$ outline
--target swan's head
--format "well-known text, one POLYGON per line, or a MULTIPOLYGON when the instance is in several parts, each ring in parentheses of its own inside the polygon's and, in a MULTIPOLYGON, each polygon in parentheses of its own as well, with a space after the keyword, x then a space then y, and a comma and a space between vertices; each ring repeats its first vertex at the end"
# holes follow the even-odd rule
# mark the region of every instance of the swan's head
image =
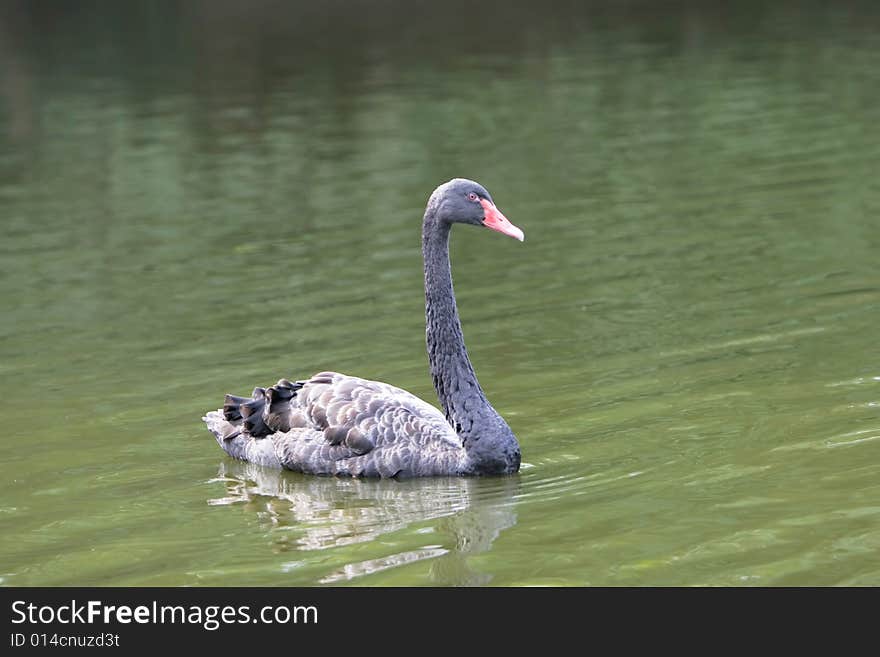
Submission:
POLYGON ((450 224, 461 223, 483 226, 522 241, 524 237, 523 231, 511 223, 507 219, 496 207, 489 192, 477 182, 457 177, 441 185, 433 192, 428 203, 428 211, 433 213, 437 220, 450 224))

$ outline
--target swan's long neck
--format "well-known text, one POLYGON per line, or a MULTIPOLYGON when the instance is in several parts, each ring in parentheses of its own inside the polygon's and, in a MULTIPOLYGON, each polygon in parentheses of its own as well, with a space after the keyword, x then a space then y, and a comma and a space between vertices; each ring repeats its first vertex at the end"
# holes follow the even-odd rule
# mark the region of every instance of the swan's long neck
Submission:
POLYGON ((432 377, 435 389, 448 421, 462 440, 467 456, 463 471, 481 474, 515 473, 520 467, 520 450, 515 437, 507 424, 487 400, 471 365, 464 342, 453 286, 449 256, 450 224, 437 218, 432 196, 424 217, 422 246, 424 262, 426 309, 426 339, 432 377))
POLYGON ((453 288, 448 246, 450 227, 447 223, 429 221, 427 217, 423 229, 423 249, 425 280, 426 314, 426 339, 431 373, 435 389, 447 419, 460 435, 466 435, 472 431, 474 422, 488 410, 492 410, 481 388, 467 354, 453 288))

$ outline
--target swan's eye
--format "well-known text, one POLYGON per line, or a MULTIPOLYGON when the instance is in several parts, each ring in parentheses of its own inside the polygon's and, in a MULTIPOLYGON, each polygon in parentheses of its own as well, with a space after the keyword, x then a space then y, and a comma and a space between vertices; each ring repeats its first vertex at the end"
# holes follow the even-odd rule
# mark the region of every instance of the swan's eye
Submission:
POLYGON ((476 202, 478 199, 478 195, 473 192, 472 192, 468 194, 468 199, 473 202, 476 202))

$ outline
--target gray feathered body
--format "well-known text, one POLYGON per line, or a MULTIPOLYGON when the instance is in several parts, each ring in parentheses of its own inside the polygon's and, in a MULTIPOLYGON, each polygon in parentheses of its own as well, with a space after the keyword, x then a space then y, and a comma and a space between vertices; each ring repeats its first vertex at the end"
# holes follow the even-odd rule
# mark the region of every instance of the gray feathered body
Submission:
POLYGON ((469 474, 471 467, 461 440, 439 410, 408 392, 388 384, 332 372, 321 372, 307 380, 294 382, 283 380, 268 389, 256 388, 251 398, 227 396, 224 408, 208 413, 204 419, 220 446, 232 457, 257 464, 311 474, 374 477, 400 477, 469 474))

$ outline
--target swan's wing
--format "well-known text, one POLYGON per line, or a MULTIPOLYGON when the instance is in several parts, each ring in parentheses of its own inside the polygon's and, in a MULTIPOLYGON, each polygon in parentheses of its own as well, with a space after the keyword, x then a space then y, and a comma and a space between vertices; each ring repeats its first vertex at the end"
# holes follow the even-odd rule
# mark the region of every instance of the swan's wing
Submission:
POLYGON ((291 404, 291 414, 303 413, 313 428, 326 430, 328 442, 340 442, 339 428, 355 428, 374 442, 374 446, 378 447, 404 439, 414 440, 420 447, 427 447, 435 443, 461 449, 462 443, 439 410, 408 392, 388 384, 332 372, 320 372, 304 383, 296 399, 298 403, 291 404))
POLYGON ((461 440, 436 408, 405 391, 387 384, 331 372, 321 372, 307 380, 294 382, 283 380, 268 389, 256 388, 251 398, 227 396, 221 420, 217 413, 206 416, 206 421, 223 448, 235 458, 311 473, 363 476, 384 476, 453 473, 463 454, 461 440), (248 445, 262 438, 270 438, 265 446, 248 445), (270 452, 275 454, 274 464, 270 452))

